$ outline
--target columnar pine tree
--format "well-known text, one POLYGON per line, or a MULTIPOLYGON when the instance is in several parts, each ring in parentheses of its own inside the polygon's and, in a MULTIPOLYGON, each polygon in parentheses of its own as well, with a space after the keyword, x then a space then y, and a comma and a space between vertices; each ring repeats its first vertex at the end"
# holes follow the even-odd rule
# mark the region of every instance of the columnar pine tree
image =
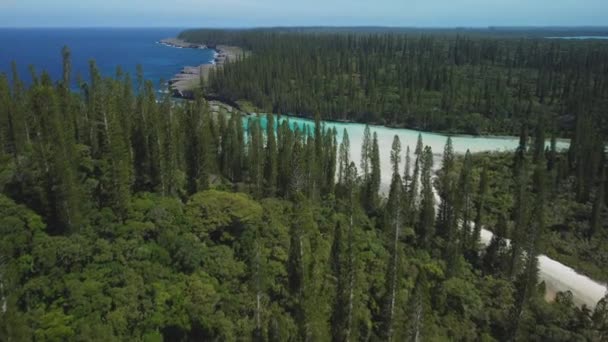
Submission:
POLYGON ((535 165, 533 189, 535 197, 534 214, 529 223, 529 229, 525 237, 524 249, 525 253, 524 257, 525 261, 523 271, 516 281, 516 287, 515 304, 511 315, 511 340, 517 340, 523 313, 529 303, 530 299, 535 293, 538 280, 538 254, 540 247, 542 234, 545 228, 546 176, 546 164, 543 152, 539 157, 535 165))
POLYGON ((301 164, 304 171, 304 192, 309 198, 314 199, 318 198, 319 192, 319 187, 317 174, 318 166, 318 159, 315 153, 315 149, 316 143, 314 138, 306 129, 305 136, 303 143, 304 143, 304 157, 301 164))
POLYGON ((289 189, 291 183, 292 169, 292 158, 294 157, 292 154, 294 146, 294 133, 289 127, 289 122, 286 118, 281 124, 279 131, 281 132, 278 136, 280 137, 278 146, 279 144, 278 182, 279 192, 281 196, 288 197, 289 189))
MULTIPOLYGON (((153 124, 153 116, 151 112, 155 106, 148 99, 150 95, 149 90, 143 77, 143 71, 141 65, 137 65, 137 85, 136 116, 137 124, 133 126, 134 130, 132 137, 132 143, 134 154, 134 168, 135 182, 134 186, 136 191, 152 191, 152 185, 151 172, 152 166, 152 158, 150 150, 150 141, 151 128, 153 124)), ((202 115, 202 109, 207 106, 201 98, 196 107, 200 115, 202 115)), ((103 115, 102 110, 100 115, 103 115)))
POLYGON ((304 245, 304 228, 299 224, 293 224, 291 228, 290 237, 290 245, 287 263, 289 292, 297 300, 293 305, 293 315, 298 325, 300 336, 304 338, 307 334, 306 320, 303 301, 305 282, 304 245))
MULTIPOLYGON (((31 120, 31 114, 25 109, 26 101, 23 84, 19 77, 16 63, 12 62, 11 66, 12 70, 12 104, 9 108, 9 121, 12 128, 9 141, 11 151, 14 157, 23 155, 25 149, 30 146, 31 142, 30 125, 33 120, 31 120)), ((20 165, 19 161, 17 158, 16 162, 19 167, 20 165)))
POLYGON ((557 143, 556 136, 554 133, 551 138, 551 142, 550 149, 548 156, 547 169, 548 167, 550 182, 550 192, 557 195, 560 178, 559 177, 559 163, 557 149, 557 143))
POLYGON ((403 204, 404 222, 405 225, 410 226, 414 223, 412 218, 414 215, 412 211, 412 205, 411 188, 412 184, 411 167, 411 162, 410 149, 408 145, 406 149, 404 172, 403 175, 403 192, 402 190, 403 197, 402 202, 403 204))
POLYGON ((509 267, 509 277, 513 278, 519 273, 521 266, 521 259, 523 248, 525 241, 525 234, 529 212, 528 203, 527 182, 528 184, 527 158, 525 153, 526 149, 525 133, 520 139, 520 144, 515 154, 514 169, 514 180, 515 184, 514 199, 514 206, 512 215, 514 221, 514 225, 511 236, 511 253, 509 267))
POLYGON ((167 113, 165 119, 159 123, 161 131, 160 134, 162 136, 161 145, 162 156, 161 159, 161 172, 162 194, 166 196, 178 196, 180 184, 178 172, 179 168, 179 162, 178 153, 179 149, 178 140, 178 119, 169 97, 167 95, 163 101, 162 112, 167 113))
POLYGON ((402 213, 402 194, 403 184, 400 177, 401 145, 399 138, 396 134, 392 143, 391 156, 390 154, 393 172, 389 196, 385 211, 385 229, 389 253, 389 259, 386 280, 386 291, 384 307, 382 330, 383 337, 388 340, 392 340, 394 333, 395 312, 397 303, 397 298, 400 262, 399 257, 400 252, 399 241, 403 222, 402 213))
POLYGON ((339 168, 338 175, 338 183, 343 184, 347 173, 350 166, 350 143, 348 134, 345 128, 342 135, 342 141, 340 145, 339 152, 339 160, 338 164, 339 168))
POLYGON ((231 174, 233 178, 233 181, 238 182, 243 180, 242 171, 244 167, 245 163, 245 140, 243 126, 243 121, 242 116, 239 112, 231 114, 230 124, 232 128, 233 135, 231 135, 231 150, 230 154, 232 158, 231 174))
POLYGON ((455 223, 454 216, 454 201, 452 197, 453 177, 452 175, 454 166, 454 154, 451 137, 448 137, 444 150, 442 162, 442 168, 440 173, 439 182, 440 187, 439 192, 440 200, 437 227, 438 235, 447 241, 451 241, 448 239, 454 238, 452 224, 455 223))
POLYGON ((545 152, 545 139, 544 120, 542 116, 543 115, 539 115, 535 128, 533 156, 533 162, 536 163, 541 159, 539 158, 544 158, 545 152))
POLYGON ((336 290, 331 319, 332 341, 348 341, 350 337, 352 320, 352 286, 351 279, 353 279, 352 271, 353 272, 351 260, 352 244, 350 233, 344 234, 344 229, 340 221, 338 221, 335 228, 331 252, 330 266, 336 282, 336 290))
POLYGON ((72 106, 74 106, 73 95, 70 88, 72 67, 71 62, 71 53, 68 47, 64 46, 62 49, 62 81, 58 84, 59 98, 59 104, 62 115, 63 123, 66 126, 65 129, 69 134, 66 138, 70 139, 69 144, 74 144, 77 136, 77 109, 72 106))
POLYGON ((473 202, 472 175, 472 162, 470 153, 467 149, 464 159, 458 182, 457 195, 459 199, 456 206, 456 211, 461 232, 461 246, 465 251, 471 240, 471 230, 473 202))
POLYGON ((442 255, 446 262, 446 276, 453 276, 458 268, 456 266, 460 259, 462 252, 457 233, 458 231, 459 219, 458 215, 462 198, 460 197, 456 198, 456 187, 454 173, 454 168, 455 158, 451 138, 448 138, 444 150, 442 165, 439 181, 440 189, 439 193, 440 197, 439 212, 437 226, 438 234, 442 239, 442 255))
POLYGON ((374 211, 377 209, 379 200, 379 194, 381 182, 381 175, 380 160, 377 134, 378 133, 374 132, 373 137, 372 146, 370 154, 370 173, 368 181, 367 194, 367 207, 369 211, 374 211))
POLYGON ((481 230, 484 223, 485 215, 485 209, 488 193, 489 183, 487 166, 484 166, 480 176, 478 191, 476 200, 475 204, 475 208, 476 212, 474 222, 474 228, 471 240, 468 249, 470 258, 474 259, 478 257, 479 253, 478 248, 481 236, 481 230))
POLYGON ((267 119, 266 140, 264 172, 265 186, 265 190, 264 192, 266 196, 273 197, 276 192, 277 170, 277 146, 275 134, 275 129, 274 114, 268 114, 267 119))
MULTIPOLYGON (((324 136, 325 130, 322 125, 321 120, 320 114, 317 112, 314 117, 314 155, 313 172, 312 177, 313 177, 317 192, 315 195, 319 195, 325 187, 324 185, 325 179, 323 176, 325 159, 325 154, 324 143, 325 145, 324 136)), ((330 153, 330 151, 326 151, 330 153)))
POLYGON ((306 183, 306 168, 304 164, 306 159, 305 150, 303 144, 303 138, 301 133, 297 127, 293 134, 293 143, 290 154, 290 166, 289 168, 291 172, 287 178, 288 182, 288 195, 292 196, 305 190, 306 183))
MULTIPOLYGON (((165 120, 159 112, 160 106, 158 106, 153 84, 151 81, 146 81, 145 86, 145 101, 147 102, 148 112, 148 117, 149 121, 147 130, 148 154, 149 161, 146 163, 149 167, 147 179, 148 182, 147 187, 147 191, 160 192, 164 186, 163 182, 162 157, 162 150, 163 146, 162 141, 162 134, 161 121, 165 120)), ((215 153, 211 155, 214 157, 218 154, 215 153)))
POLYGON ((263 137, 261 130, 260 123, 258 119, 249 120, 249 127, 248 131, 249 135, 248 144, 248 157, 249 165, 248 163, 249 180, 252 194, 256 197, 260 197, 262 193, 263 173, 264 158, 263 137))
POLYGON ((371 165, 372 138, 369 125, 366 125, 364 130, 363 143, 362 141, 361 152, 360 167, 362 179, 364 180, 364 183, 368 183, 371 165))
MULTIPOLYGON (((210 188, 210 178, 212 174, 217 171, 215 164, 217 149, 216 144, 217 140, 214 135, 214 127, 213 120, 209 111, 209 107, 205 105, 201 114, 202 118, 200 137, 201 145, 201 153, 199 183, 199 190, 206 190, 210 188)), ((261 148, 261 130, 258 123, 256 132, 257 134, 256 138, 259 144, 255 146, 259 149, 257 151, 259 158, 259 163, 261 163, 261 152, 259 151, 261 148)), ((258 190, 260 189, 261 179, 261 172, 257 174, 259 175, 260 179, 257 179, 256 185, 258 190)))
POLYGON ((602 172, 600 183, 598 184, 593 205, 591 219, 590 223, 589 238, 593 237, 595 235, 600 232, 603 226, 602 213, 604 209, 605 205, 605 194, 606 174, 607 172, 605 167, 602 172))
POLYGON ((421 186, 422 186, 419 216, 420 216, 416 226, 416 231, 419 245, 423 248, 430 248, 432 242, 435 234, 435 202, 431 177, 431 172, 433 164, 433 156, 431 148, 427 146, 422 153, 421 158, 421 186))
POLYGON ((104 143, 101 145, 102 173, 107 176, 102 178, 100 184, 102 197, 101 198, 101 204, 112 208, 119 218, 126 219, 130 200, 132 183, 131 172, 132 166, 129 152, 128 137, 129 133, 126 129, 121 120, 121 104, 119 100, 121 89, 118 85, 114 84, 103 96, 103 119, 104 143))
POLYGON ((355 289, 357 276, 356 261, 357 252, 355 249, 355 206, 357 202, 356 199, 358 186, 357 181, 357 169, 354 162, 351 162, 346 175, 345 185, 348 190, 348 196, 349 200, 348 205, 348 212, 349 220, 348 224, 347 251, 348 291, 348 295, 346 316, 347 322, 345 334, 345 338, 348 342, 353 334, 353 324, 355 305, 355 289))
POLYGON ((427 311, 431 309, 429 306, 428 281, 424 270, 420 270, 416 280, 416 284, 410 297, 408 305, 407 336, 407 341, 412 342, 419 342, 424 340, 424 335, 427 311))
POLYGON ((0 111, 0 157, 2 157, 6 154, 14 154, 15 153, 13 132, 11 111, 10 109, 12 102, 8 80, 5 74, 0 74, 0 108, 2 108, 0 111))
POLYGON ((483 259, 481 261, 481 268, 485 274, 499 276, 503 276, 508 271, 506 262, 507 262, 508 253, 507 242, 505 237, 507 232, 507 226, 508 218, 504 214, 499 220, 496 230, 493 235, 491 240, 483 255, 483 259))
POLYGON ((328 130, 325 135, 324 143, 326 147, 325 159, 324 159, 322 176, 323 178, 323 194, 326 195, 330 194, 334 192, 336 174, 337 152, 337 132, 335 128, 331 129, 333 130, 328 130))
POLYGON ((202 141, 201 137, 202 125, 202 116, 199 110, 202 105, 200 102, 203 101, 198 97, 196 105, 190 104, 187 107, 183 120, 182 127, 184 127, 185 161, 187 188, 187 192, 191 195, 199 191, 199 183, 198 181, 201 173, 202 157, 202 141))
POLYGON ((81 214, 81 190, 76 178, 74 145, 70 133, 66 131, 59 109, 58 100, 49 75, 44 72, 39 83, 34 86, 32 96, 32 108, 35 119, 33 123, 37 130, 34 149, 44 181, 43 192, 43 198, 46 210, 48 226, 56 233, 63 233, 72 231, 80 227, 82 218, 81 214))
POLYGON ((422 136, 423 135, 419 134, 414 154, 415 154, 414 168, 410 188, 410 198, 411 202, 410 206, 412 215, 413 214, 418 211, 420 204, 420 176, 421 168, 423 153, 423 147, 422 136))
POLYGON ((219 172, 223 175, 225 175, 230 178, 229 174, 230 174, 229 158, 230 158, 229 150, 230 140, 224 138, 229 136, 229 127, 227 122, 225 113, 220 112, 216 119, 218 122, 218 127, 220 134, 219 149, 217 157, 217 164, 219 167, 219 172))

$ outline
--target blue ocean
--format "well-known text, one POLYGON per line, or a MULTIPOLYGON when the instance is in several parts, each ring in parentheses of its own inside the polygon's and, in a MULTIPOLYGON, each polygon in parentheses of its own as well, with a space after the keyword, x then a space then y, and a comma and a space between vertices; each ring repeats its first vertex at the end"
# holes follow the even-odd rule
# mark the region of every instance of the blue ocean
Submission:
POLYGON ((74 81, 79 74, 83 79, 88 80, 89 60, 95 60, 101 73, 105 76, 113 76, 116 70, 119 65, 134 78, 138 64, 142 64, 145 78, 154 82, 155 86, 160 89, 160 80, 168 80, 185 66, 196 66, 211 62, 213 58, 213 51, 208 49, 182 49, 165 46, 157 43, 160 39, 177 36, 181 30, 176 28, 132 29, 106 28, 68 29, 10 29, 0 28, 0 73, 6 73, 10 78, 12 61, 17 62, 20 78, 28 84, 31 80, 29 66, 33 65, 39 74, 44 69, 57 81, 62 75, 62 63, 61 48, 66 45, 70 48, 72 55, 72 73, 74 81))

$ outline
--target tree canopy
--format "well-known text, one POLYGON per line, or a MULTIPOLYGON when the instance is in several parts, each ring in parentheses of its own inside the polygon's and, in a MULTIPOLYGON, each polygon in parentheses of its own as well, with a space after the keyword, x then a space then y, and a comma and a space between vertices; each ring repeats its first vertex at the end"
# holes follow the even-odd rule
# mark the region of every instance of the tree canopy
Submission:
MULTIPOLYGON (((537 254, 568 245, 578 252, 589 246, 606 246, 605 150, 596 146, 601 137, 587 134, 591 116, 580 116, 571 149, 567 153, 543 148, 548 120, 540 118, 523 127, 520 148, 513 153, 455 155, 447 138, 441 171, 435 174, 433 152, 420 137, 412 157, 396 136, 391 149, 392 174, 389 195, 381 194, 378 134, 367 127, 363 146, 351 146, 346 133, 339 142, 336 130, 325 129, 318 115, 314 128, 296 128, 287 121, 216 110, 199 94, 194 101, 174 103, 167 97, 157 99, 151 84, 138 73, 134 92, 132 79, 118 69, 114 78, 103 78, 91 61, 91 80, 74 93, 65 88, 70 75, 69 50, 64 49, 64 79, 55 82, 43 72, 26 88, 15 76, 10 84, 5 74, 0 77, 0 340, 64 341, 68 340, 199 341, 203 340, 314 341, 392 340, 396 341, 605 340, 608 323, 605 297, 594 309, 576 306, 571 292, 558 293, 551 302, 544 301, 545 288, 539 279, 537 254), (486 249, 479 241, 481 227, 497 233, 486 249), (553 241, 563 225, 572 229, 561 246, 553 241), (349 156, 360 152, 363 158, 359 169, 349 156), (553 235, 549 248, 540 242, 553 235), (548 201, 550 194, 557 195, 558 202, 548 201)), ((598 259, 573 258, 587 266, 601 268, 605 249, 598 248, 598 259)))

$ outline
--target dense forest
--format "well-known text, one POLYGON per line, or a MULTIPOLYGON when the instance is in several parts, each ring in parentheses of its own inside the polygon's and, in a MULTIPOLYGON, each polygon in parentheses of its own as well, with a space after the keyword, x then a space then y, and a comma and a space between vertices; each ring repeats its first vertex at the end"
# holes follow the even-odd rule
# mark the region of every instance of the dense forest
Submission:
POLYGON ((372 29, 357 31, 311 28, 307 29, 193 30, 181 33, 180 38, 197 43, 237 45, 253 52, 249 57, 226 66, 211 74, 205 85, 205 93, 232 101, 247 100, 262 112, 289 113, 312 118, 319 111, 326 119, 345 120, 435 131, 477 134, 518 134, 521 125, 544 113, 550 116, 555 130, 564 135, 571 134, 575 127, 574 119, 580 112, 592 115, 597 128, 608 135, 608 125, 604 109, 608 107, 608 43, 600 41, 579 41, 520 37, 515 35, 497 36, 495 31, 459 35, 459 31, 376 30, 372 29))
POLYGON ((552 302, 545 301, 545 283, 539 283, 537 254, 544 248, 542 238, 553 225, 553 192, 575 194, 570 200, 592 208, 577 213, 577 229, 590 241, 606 241, 606 164, 601 136, 588 134, 594 125, 592 113, 578 112, 575 138, 568 154, 545 148, 551 113, 544 113, 522 126, 519 150, 501 155, 455 155, 447 138, 440 171, 433 172, 433 152, 420 138, 414 151, 404 150, 397 136, 391 148, 392 178, 388 195, 380 195, 379 147, 376 134, 367 128, 362 146, 351 146, 347 134, 324 129, 317 114, 314 129, 297 129, 269 114, 264 128, 256 117, 212 111, 200 93, 193 102, 173 103, 169 98, 157 99, 151 83, 143 79, 141 70, 133 81, 119 69, 114 78, 102 78, 93 61, 90 65, 90 82, 81 84, 80 92, 70 92, 70 51, 65 48, 63 79, 55 81, 31 68, 32 85, 26 88, 15 71, 11 78, 0 74, 0 329, 0 341, 112 341, 236 341, 378 341, 605 341, 608 337, 608 296, 594 308, 576 306, 571 293, 558 293, 552 302), (495 237, 486 249, 479 241, 481 226, 495 231, 495 237), (362 153, 359 166, 351 161, 354 153, 362 153))

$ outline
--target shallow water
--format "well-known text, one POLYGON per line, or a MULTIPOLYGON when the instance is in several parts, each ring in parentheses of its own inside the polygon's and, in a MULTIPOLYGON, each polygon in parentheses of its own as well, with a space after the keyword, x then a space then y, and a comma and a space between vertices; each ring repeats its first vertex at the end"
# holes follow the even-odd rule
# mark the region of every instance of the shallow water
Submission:
MULTIPOLYGON (((554 260, 545 255, 539 255, 538 259, 539 265, 539 276, 541 280, 545 281, 547 292, 552 293, 560 291, 572 291, 574 302, 579 305, 585 304, 590 307, 594 307, 601 298, 606 294, 607 288, 606 284, 595 281, 586 276, 579 274, 573 269, 554 260)), ((493 236, 492 232, 482 229, 481 236, 481 242, 485 247, 489 244, 493 236)))
MULTIPOLYGON (((382 126, 370 125, 371 134, 377 133, 380 153, 381 175, 383 190, 388 189, 392 174, 392 169, 390 161, 390 153, 394 136, 398 135, 401 143, 403 155, 401 166, 404 162, 406 148, 410 147, 412 163, 414 159, 414 152, 419 134, 421 135, 424 145, 431 147, 434 155, 434 169, 440 168, 441 156, 448 137, 447 135, 420 131, 410 129, 390 128, 382 126)), ((453 135, 452 140, 455 153, 464 154, 468 150, 472 153, 488 151, 514 151, 519 144, 519 137, 485 137, 465 135, 453 135)), ((365 125, 357 123, 324 122, 325 129, 336 129, 338 134, 338 143, 341 142, 344 129, 348 134, 351 148, 350 155, 351 159, 359 168, 361 155, 360 151, 363 140, 365 125)), ((288 120, 292 128, 297 126, 301 130, 308 129, 310 133, 314 131, 314 120, 301 118, 282 116, 280 121, 288 120)), ((569 141, 559 140, 557 144, 557 149, 568 149, 569 141)), ((260 119, 262 128, 266 128, 266 119, 263 115, 260 119)), ((244 120, 256 119, 254 117, 248 117, 244 120)))

